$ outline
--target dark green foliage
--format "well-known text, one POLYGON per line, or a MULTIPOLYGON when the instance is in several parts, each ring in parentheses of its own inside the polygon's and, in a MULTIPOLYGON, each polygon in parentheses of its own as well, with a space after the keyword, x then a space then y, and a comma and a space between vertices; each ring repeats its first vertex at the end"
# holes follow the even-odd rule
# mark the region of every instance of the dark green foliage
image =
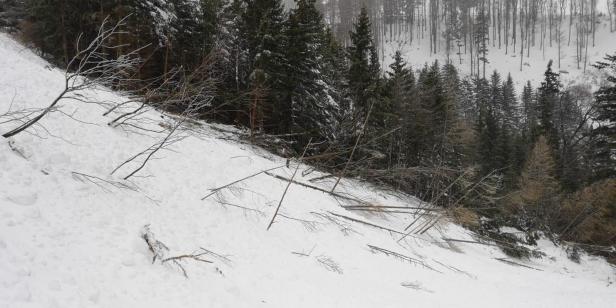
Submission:
POLYGON ((348 49, 349 59, 350 65, 348 74, 349 92, 357 110, 361 114, 360 119, 366 117, 375 97, 378 78, 378 74, 375 76, 375 71, 378 67, 378 63, 373 63, 375 60, 375 48, 372 36, 371 25, 366 8, 363 7, 352 32, 350 33, 351 45, 348 49))
POLYGON ((524 133, 528 136, 533 136, 533 141, 538 135, 538 122, 537 109, 534 97, 533 89, 529 80, 524 87, 521 100, 522 100, 523 118, 523 125, 524 133))
POLYGON ((555 107, 559 100, 562 86, 559 78, 559 74, 552 71, 552 61, 549 61, 547 69, 544 75, 546 77, 538 90, 538 110, 539 128, 540 134, 544 135, 554 150, 557 150, 559 146, 558 134, 554 122, 554 113, 555 107))
POLYGON ((93 1, 71 0, 62 0, 58 1, 46 0, 28 0, 27 5, 27 10, 28 16, 32 23, 31 38, 36 45, 40 48, 43 53, 50 56, 50 58, 64 65, 73 57, 75 50, 75 39, 79 36, 82 31, 86 30, 85 37, 93 37, 95 29, 91 27, 93 22, 101 18, 91 15, 98 9, 93 1))
POLYGON ((616 178, 616 54, 606 56, 604 61, 597 63, 596 67, 607 72, 609 75, 607 79, 607 84, 603 86, 595 93, 595 97, 597 113, 594 119, 598 124, 592 131, 593 143, 594 147, 592 155, 592 167, 595 179, 616 178))
POLYGON ((211 46, 206 47, 205 39, 197 39, 199 38, 212 37, 214 33, 205 33, 205 21, 211 18, 215 20, 211 16, 210 8, 203 5, 205 1, 201 1, 201 6, 197 6, 194 2, 188 2, 184 0, 173 0, 169 2, 176 17, 171 20, 169 27, 171 32, 169 46, 169 56, 166 60, 166 68, 181 66, 189 71, 197 67, 211 46))
POLYGON ((298 150, 306 144, 311 137, 318 142, 332 138, 333 134, 332 128, 336 110, 330 102, 330 98, 327 89, 328 85, 321 78, 321 73, 327 64, 322 62, 323 58, 324 44, 326 39, 321 15, 315 7, 315 0, 297 0, 296 7, 290 12, 286 28, 286 38, 288 42, 284 55, 287 62, 283 80, 285 84, 284 99, 289 107, 290 112, 287 116, 290 123, 286 131, 297 132, 299 141, 298 150))
POLYGON ((253 89, 262 87, 266 92, 261 101, 254 107, 258 109, 257 115, 258 121, 266 131, 280 133, 289 131, 291 127, 291 105, 285 98, 284 72, 288 64, 284 56, 287 43, 285 35, 285 22, 286 18, 283 6, 280 0, 247 0, 246 8, 242 17, 242 26, 241 33, 246 39, 249 87, 253 89))
POLYGON ((387 147, 388 159, 388 166, 403 165, 409 162, 409 159, 414 156, 413 151, 417 144, 414 138, 417 128, 419 107, 415 98, 415 79, 411 68, 407 67, 407 64, 402 57, 401 53, 397 51, 394 56, 394 61, 390 66, 385 90, 387 102, 386 103, 390 109, 384 124, 387 127, 397 130, 389 135, 387 147))
POLYGON ((349 111, 350 107, 347 90, 349 66, 345 48, 337 41, 332 32, 328 27, 325 31, 322 48, 323 65, 322 72, 322 77, 327 85, 329 85, 328 90, 329 96, 336 102, 338 102, 339 108, 337 114, 339 117, 343 117, 345 113, 349 111))

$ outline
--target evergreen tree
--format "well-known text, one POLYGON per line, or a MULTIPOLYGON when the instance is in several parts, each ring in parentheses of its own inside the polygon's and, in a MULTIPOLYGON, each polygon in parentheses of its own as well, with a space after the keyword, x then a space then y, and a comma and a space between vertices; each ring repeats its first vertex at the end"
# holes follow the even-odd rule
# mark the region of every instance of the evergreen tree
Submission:
POLYGON ((475 79, 469 77, 465 77, 461 82, 460 91, 458 95, 458 99, 456 103, 457 112, 464 121, 468 123, 476 123, 478 115, 477 94, 477 88, 475 84, 475 79))
POLYGON ((213 109, 217 111, 214 114, 216 118, 221 120, 226 123, 231 123, 248 126, 250 122, 249 114, 250 110, 249 105, 245 96, 248 91, 250 63, 248 57, 246 36, 242 34, 244 12, 246 7, 243 0, 225 0, 221 6, 221 10, 218 17, 219 22, 217 31, 214 37, 213 50, 216 61, 216 71, 221 82, 219 94, 213 103, 213 109))
POLYGON ((502 94, 500 76, 497 72, 493 72, 490 82, 482 78, 476 78, 476 84, 478 91, 478 102, 479 116, 477 126, 477 130, 479 138, 478 155, 480 163, 482 167, 482 174, 489 174, 495 172, 502 173, 503 163, 506 160, 501 156, 504 154, 501 148, 502 144, 499 121, 498 107, 501 103, 502 94))
POLYGON ((165 71, 166 64, 170 60, 167 52, 171 47, 172 33, 170 24, 174 17, 171 4, 163 0, 127 0, 116 3, 111 9, 115 22, 125 18, 125 32, 117 38, 118 44, 126 46, 117 50, 118 56, 133 50, 139 49, 139 53, 144 62, 140 68, 138 78, 144 80, 162 75, 165 71))
POLYGON ((611 178, 616 178, 616 54, 606 56, 605 60, 596 64, 597 69, 608 71, 607 84, 603 86, 595 93, 595 97, 597 113, 594 119, 597 124, 592 131, 592 136, 594 141, 593 160, 593 168, 594 174, 596 179, 611 178))
MULTIPOLYGON (((200 46, 202 54, 206 55, 214 48, 215 48, 217 37, 220 33, 220 27, 223 26, 223 14, 231 12, 235 14, 242 14, 240 13, 238 0, 233 0, 230 4, 228 0, 199 0, 199 8, 198 12, 200 13, 198 25, 202 28, 199 30, 194 30, 195 38, 197 38, 196 43, 200 46), (230 8, 231 11, 224 12, 230 8)), ((194 0, 188 0, 189 2, 194 0)))
POLYGON ((415 130, 414 125, 416 124, 415 117, 417 115, 416 104, 414 99, 415 85, 415 79, 412 71, 404 60, 400 51, 396 51, 394 58, 394 62, 389 66, 390 70, 387 74, 388 76, 386 89, 388 105, 391 109, 391 113, 387 121, 386 127, 398 130, 394 133, 390 134, 388 149, 390 166, 396 164, 400 165, 408 159, 412 154, 408 153, 413 149, 407 146, 414 141, 415 130))
POLYGON ((522 101, 524 128, 526 132, 534 131, 537 126, 537 108, 534 101, 533 89, 530 81, 527 81, 523 89, 522 96, 522 101))
POLYGON ((507 130, 511 131, 520 127, 519 120, 517 97, 513 80, 509 73, 507 77, 502 86, 502 96, 501 106, 503 122, 503 126, 505 126, 507 130))
POLYGON ((76 49, 75 40, 82 32, 86 32, 83 39, 88 41, 93 38, 94 29, 89 29, 84 25, 87 23, 86 16, 96 11, 93 5, 93 1, 71 0, 61 0, 57 1, 45 0, 28 0, 26 3, 28 17, 32 23, 33 27, 31 31, 33 41, 45 55, 48 55, 50 59, 60 62, 62 65, 66 65, 74 55, 76 49))
POLYGON ((360 115, 359 119, 366 117, 375 96, 378 77, 374 75, 377 65, 374 58, 375 50, 371 29, 371 25, 366 8, 362 7, 361 11, 353 30, 350 34, 351 44, 348 49, 349 59, 350 64, 348 78, 350 95, 357 111, 360 115))
POLYGON ((559 74, 552 71, 552 61, 550 60, 548 64, 548 68, 544 74, 545 78, 538 91, 538 106, 539 111, 538 113, 540 133, 546 137, 555 154, 556 154, 559 148, 559 140, 557 131, 554 122, 554 113, 555 107, 559 100, 562 86, 559 79, 559 74))
POLYGON ((334 101, 338 103, 339 109, 337 113, 339 117, 338 122, 349 110, 350 104, 348 100, 347 86, 348 84, 348 73, 349 67, 346 55, 346 50, 338 41, 329 27, 325 30, 322 48, 323 61, 323 77, 328 86, 327 90, 329 95, 334 101))
POLYGON ((323 61, 324 27, 322 23, 322 17, 315 7, 315 0, 296 0, 296 6, 290 13, 286 29, 286 36, 288 43, 285 52, 285 57, 287 65, 284 77, 284 81, 286 85, 285 94, 286 105, 290 106, 289 110, 290 132, 300 133, 299 147, 303 147, 307 143, 309 138, 324 139, 332 140, 336 106, 332 105, 327 93, 327 86, 321 76, 323 61))
POLYGON ((246 40, 249 67, 248 71, 249 85, 253 92, 250 105, 250 119, 253 129, 262 128, 269 132, 287 133, 291 126, 290 120, 291 107, 288 101, 284 99, 285 83, 283 79, 286 66, 284 54, 287 42, 285 36, 285 14, 283 6, 280 0, 247 0, 242 22, 241 34, 246 40))
POLYGON ((450 158, 453 153, 452 144, 450 138, 450 134, 455 124, 455 112, 454 103, 446 94, 444 80, 438 61, 436 61, 429 67, 424 67, 418 80, 418 98, 421 105, 421 109, 427 112, 426 119, 428 123, 423 123, 420 134, 424 134, 424 147, 427 151, 423 157, 435 160, 450 158))
POLYGON ((519 137, 519 125, 517 109, 517 100, 513 81, 509 73, 506 81, 502 85, 502 96, 500 110, 501 115, 500 140, 500 153, 499 157, 503 158, 502 164, 505 176, 505 187, 512 187, 518 172, 524 159, 524 144, 519 137))
POLYGON ((441 73, 443 86, 444 92, 443 90, 446 123, 443 129, 446 131, 444 143, 446 152, 444 154, 447 160, 448 165, 451 166, 459 167, 461 163, 460 153, 462 152, 462 147, 466 146, 461 143, 461 123, 456 110, 456 106, 457 102, 460 98, 461 84, 456 66, 449 62, 442 66, 441 73))
MULTIPOLYGON (((171 41, 168 45, 165 61, 165 71, 169 70, 171 66, 180 66, 187 70, 193 70, 201 61, 206 52, 204 45, 199 38, 206 36, 203 30, 203 24, 204 20, 200 18, 199 13, 206 8, 197 6, 194 2, 185 0, 173 0, 169 2, 171 4, 174 16, 170 24, 171 32, 171 41)), ((213 37, 212 33, 206 35, 213 37)))
POLYGON ((479 62, 482 62, 483 66, 483 78, 486 78, 486 64, 489 62, 487 58, 488 51, 489 33, 490 26, 489 25, 490 19, 485 2, 487 0, 482 0, 481 5, 477 17, 475 28, 476 28, 475 35, 475 43, 477 47, 477 59, 478 61, 477 68, 479 68, 479 62))

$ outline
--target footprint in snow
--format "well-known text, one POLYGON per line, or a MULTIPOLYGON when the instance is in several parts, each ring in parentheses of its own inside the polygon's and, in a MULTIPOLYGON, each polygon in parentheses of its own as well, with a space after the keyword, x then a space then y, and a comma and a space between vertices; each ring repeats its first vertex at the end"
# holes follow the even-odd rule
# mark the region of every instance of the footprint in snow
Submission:
POLYGON ((7 200, 12 202, 13 203, 24 206, 30 206, 37 202, 38 196, 37 194, 29 194, 27 195, 15 195, 6 197, 7 200))
POLYGON ((415 281, 411 282, 402 282, 401 285, 402 286, 406 288, 410 288, 411 289, 424 291, 430 293, 434 293, 434 291, 423 287, 422 283, 418 281, 415 281))

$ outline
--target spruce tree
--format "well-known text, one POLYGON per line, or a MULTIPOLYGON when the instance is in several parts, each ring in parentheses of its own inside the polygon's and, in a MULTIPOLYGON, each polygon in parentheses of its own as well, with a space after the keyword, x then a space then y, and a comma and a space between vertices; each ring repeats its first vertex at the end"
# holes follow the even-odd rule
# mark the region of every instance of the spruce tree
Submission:
POLYGON ((315 6, 315 0, 297 0, 295 8, 290 12, 286 28, 286 37, 288 41, 285 52, 286 68, 284 75, 286 104, 290 106, 290 114, 286 115, 290 118, 290 131, 298 134, 300 148, 304 146, 311 137, 317 140, 332 140, 334 123, 335 118, 334 114, 336 106, 332 105, 328 96, 327 87, 321 75, 323 64, 324 25, 322 23, 322 17, 315 6))
MULTIPOLYGON (((215 47, 217 36, 220 35, 220 29, 223 21, 222 17, 226 9, 232 6, 234 10, 238 4, 227 0, 199 0, 200 14, 198 24, 202 28, 194 31, 198 34, 196 42, 200 47, 202 54, 206 55, 215 47)), ((237 14, 242 12, 233 12, 237 14)))
POLYGON ((207 35, 203 30, 203 20, 199 15, 205 8, 196 5, 194 2, 186 0, 173 0, 169 2, 171 4, 174 16, 170 24, 171 32, 171 41, 167 47, 171 51, 166 54, 165 71, 169 70, 171 66, 180 66, 189 71, 195 68, 201 61, 204 56, 207 52, 201 38, 214 35, 208 33, 207 35))
POLYGON ((363 6, 353 30, 350 34, 351 44, 348 49, 349 60, 350 64, 348 76, 350 95, 357 111, 360 115, 359 120, 366 117, 375 96, 375 89, 378 78, 374 75, 376 67, 376 63, 374 63, 374 57, 375 49, 371 29, 371 23, 369 19, 367 9, 363 6))
POLYGON ((285 133, 289 131, 291 126, 290 120, 291 106, 284 98, 285 94, 284 71, 286 66, 284 54, 287 41, 285 37, 285 14, 283 6, 280 0, 246 0, 246 8, 242 17, 242 25, 241 34, 246 40, 249 67, 248 71, 249 85, 253 92, 250 105, 251 123, 258 123, 258 127, 270 132, 285 133))
POLYGON ((506 158, 502 148, 503 142, 500 127, 500 123, 501 117, 499 113, 499 107, 501 103, 502 95, 501 82, 500 75, 495 71, 491 77, 490 82, 484 79, 478 79, 477 86, 480 87, 478 101, 479 107, 479 117, 477 125, 477 129, 479 138, 479 145, 478 150, 483 174, 487 174, 496 172, 501 175, 506 158))
MULTIPOLYGON (((245 7, 243 0, 223 0, 218 18, 219 23, 214 39, 212 52, 216 59, 215 68, 220 82, 218 96, 213 103, 213 109, 216 110, 215 117, 226 123, 231 123, 248 126, 250 121, 249 114, 249 103, 244 95, 248 92, 249 78, 248 80, 250 64, 248 59, 247 44, 245 36, 242 32, 243 26, 242 25, 245 7)), ((207 43, 203 45, 207 49, 207 43)))
POLYGON ((76 49, 75 40, 81 33, 85 33, 83 40, 90 41, 93 37, 94 29, 85 26, 88 15, 94 13, 93 1, 73 0, 61 0, 57 1, 45 0, 27 0, 26 5, 28 17, 32 23, 33 27, 31 31, 33 41, 50 60, 66 65, 74 55, 76 49))
POLYGON ((114 13, 114 19, 119 20, 125 18, 125 34, 120 34, 117 39, 119 44, 127 46, 116 51, 119 55, 127 51, 139 49, 139 54, 144 60, 137 77, 143 80, 154 77, 158 77, 164 73, 171 56, 166 53, 172 47, 171 37, 173 32, 170 26, 173 16, 167 13, 173 12, 171 4, 163 0, 126 0, 118 3, 111 9, 114 13))
POLYGON ((414 139, 417 110, 416 109, 414 75, 412 71, 404 60, 400 51, 396 51, 394 58, 394 62, 389 66, 390 70, 387 74, 386 97, 391 113, 387 120, 386 126, 397 130, 389 136, 389 165, 400 164, 407 162, 412 150, 409 146, 414 139))
POLYGON ((421 105, 421 109, 427 112, 425 119, 426 123, 421 123, 420 134, 424 135, 424 147, 426 151, 423 156, 435 160, 446 160, 446 156, 450 158, 453 153, 451 146, 450 134, 455 124, 455 109, 452 102, 446 94, 444 80, 439 62, 435 61, 430 67, 424 67, 419 77, 417 86, 418 92, 418 99, 421 105))
POLYGON ((616 178, 616 54, 606 56, 604 61, 598 62, 595 66, 601 70, 607 71, 608 75, 607 80, 607 84, 601 87, 595 94, 595 108, 598 109, 594 118, 596 125, 592 131, 594 149, 592 154, 593 162, 592 168, 596 179, 612 178, 616 178))
POLYGON ((509 74, 506 80, 502 85, 502 96, 500 108, 500 144, 499 146, 501 154, 498 156, 503 159, 501 163, 503 168, 505 168, 504 174, 505 176, 505 186, 509 187, 513 186, 514 180, 517 175, 523 161, 524 157, 523 145, 522 141, 519 137, 519 121, 516 95, 513 80, 509 74))
POLYGON ((512 78, 509 73, 507 77, 502 86, 502 96, 501 106, 503 121, 503 125, 506 126, 507 130, 513 130, 519 127, 519 111, 516 92, 514 83, 512 78))
POLYGON ((559 140, 557 131, 554 122, 554 113, 555 107, 560 97, 562 85, 560 84, 559 74, 552 71, 552 61, 550 60, 546 71, 544 75, 546 77, 538 90, 538 106, 539 111, 538 113, 540 133, 546 137, 555 154, 558 152, 559 146, 559 140))
POLYGON ((346 54, 346 50, 336 38, 330 28, 326 28, 324 35, 322 47, 323 62, 322 75, 327 85, 328 85, 327 89, 329 96, 339 105, 337 115, 339 117, 338 122, 349 110, 350 104, 348 98, 347 88, 348 82, 348 74, 349 66, 346 54))
POLYGON ((527 81, 523 89, 521 100, 522 100, 523 117, 524 127, 525 130, 530 132, 532 130, 537 126, 537 108, 534 101, 533 89, 530 81, 527 81))

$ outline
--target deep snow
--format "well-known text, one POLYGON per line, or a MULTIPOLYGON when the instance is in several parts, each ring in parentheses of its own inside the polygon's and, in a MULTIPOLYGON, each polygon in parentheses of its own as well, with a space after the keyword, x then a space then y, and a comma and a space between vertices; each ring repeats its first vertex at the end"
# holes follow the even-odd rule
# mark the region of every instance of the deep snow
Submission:
MULTIPOLYGON (((321 192, 292 184, 283 204, 281 214, 269 232, 266 227, 287 183, 263 174, 241 183, 221 197, 199 200, 214 188, 267 168, 284 165, 286 160, 234 139, 231 127, 206 124, 181 133, 188 136, 148 164, 140 175, 127 182, 121 180, 130 167, 111 177, 110 172, 123 161, 157 141, 160 135, 108 127, 101 105, 64 101, 60 110, 44 118, 39 126, 10 140, 0 140, 0 307, 407 307, 613 307, 616 302, 616 270, 600 258, 583 255, 581 265, 568 260, 564 251, 544 239, 538 246, 548 255, 541 259, 515 261, 533 268, 515 266, 498 260, 506 257, 497 247, 465 243, 446 243, 443 238, 473 240, 472 233, 445 220, 428 232, 397 243, 400 235, 339 219, 339 226, 318 215, 333 212, 401 231, 412 218, 408 215, 367 215, 342 209, 339 201, 321 192), (226 257, 205 255, 212 263, 184 262, 188 280, 176 266, 151 262, 152 256, 141 236, 145 224, 169 248, 168 257, 192 252, 202 247, 226 257), (422 262, 411 263, 370 249, 367 245, 388 249, 422 262), (100 180, 87 181, 75 172, 126 185, 134 190, 118 188, 100 180), (222 204, 216 200, 253 209, 248 210, 222 204)), ((46 105, 62 86, 62 73, 4 34, 0 34, 0 115, 7 111, 46 105)), ((384 205, 416 206, 418 201, 410 197, 394 196, 357 180, 343 180, 338 190, 384 205)), ((99 100, 122 101, 123 97, 102 90, 84 93, 99 100)), ((153 110, 144 116, 156 127, 170 119, 153 110)), ((316 172, 302 175, 309 167, 302 165, 296 179, 303 182, 320 175, 316 172)), ((290 178, 294 168, 281 168, 272 172, 290 178)), ((327 181, 314 184, 328 189, 334 183, 327 181)), ((5 132, 15 124, 0 124, 0 132, 5 132)))

